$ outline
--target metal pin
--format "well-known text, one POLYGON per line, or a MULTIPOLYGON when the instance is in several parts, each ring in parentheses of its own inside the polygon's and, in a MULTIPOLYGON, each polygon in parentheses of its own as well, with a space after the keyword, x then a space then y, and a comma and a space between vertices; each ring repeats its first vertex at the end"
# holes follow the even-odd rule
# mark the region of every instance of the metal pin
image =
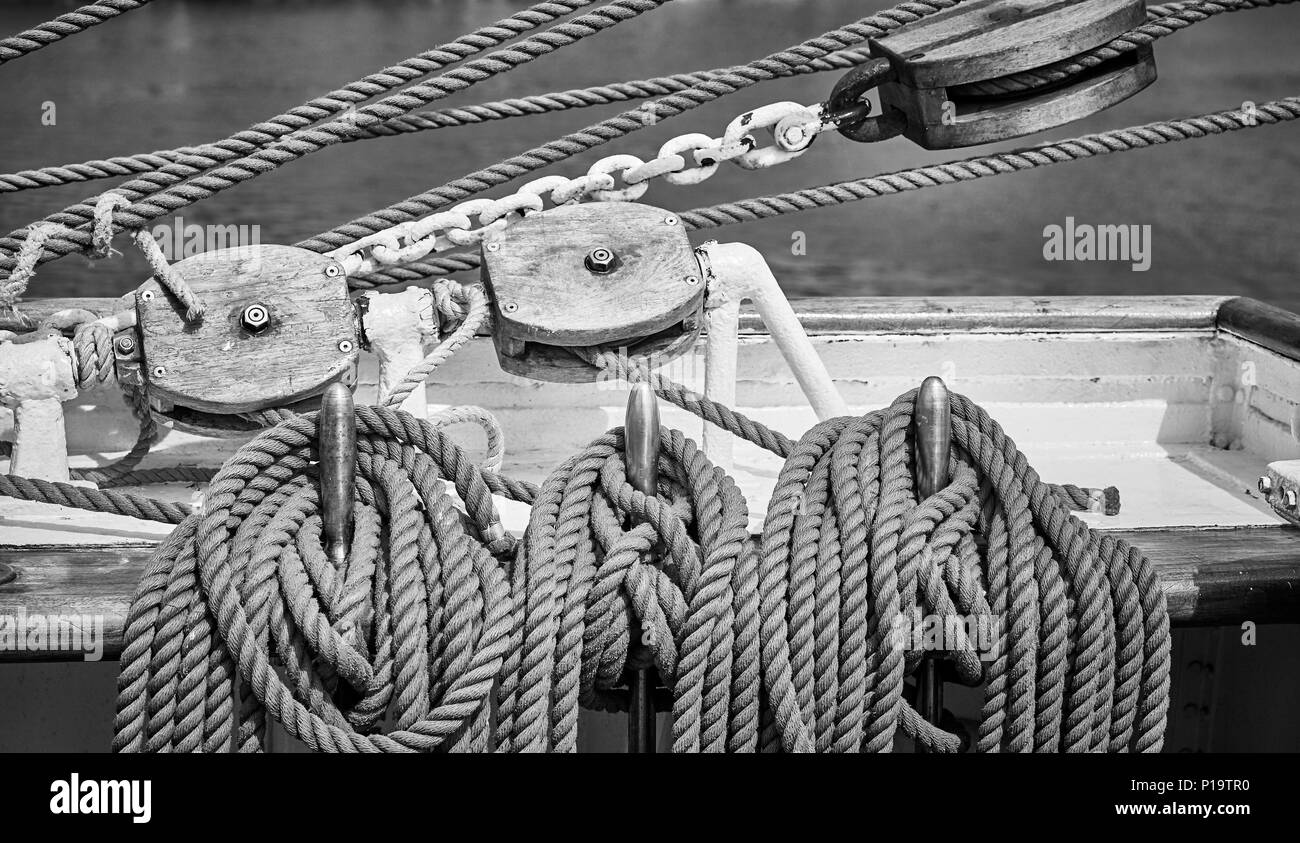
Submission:
MULTIPOLYGON (((630 484, 644 495, 657 494, 660 435, 659 413, 656 396, 650 384, 642 382, 634 385, 628 399, 624 428, 625 444, 625 466, 630 484)), ((633 671, 630 679, 629 729, 628 753, 652 755, 655 751, 655 714, 652 696, 654 684, 651 669, 639 668, 633 671)))
POLYGON ((327 555, 336 569, 342 569, 346 562, 353 514, 356 458, 356 423, 353 398, 349 389, 341 383, 334 383, 327 388, 322 397, 318 421, 322 521, 327 555))
MULTIPOLYGON (((915 398, 913 422, 915 437, 916 471, 919 499, 925 499, 947 486, 951 438, 951 407, 948 389, 941 378, 932 376, 924 380, 915 398)), ((943 709, 943 686, 939 671, 939 660, 928 653, 921 663, 916 682, 918 712, 930 725, 939 725, 943 709)))

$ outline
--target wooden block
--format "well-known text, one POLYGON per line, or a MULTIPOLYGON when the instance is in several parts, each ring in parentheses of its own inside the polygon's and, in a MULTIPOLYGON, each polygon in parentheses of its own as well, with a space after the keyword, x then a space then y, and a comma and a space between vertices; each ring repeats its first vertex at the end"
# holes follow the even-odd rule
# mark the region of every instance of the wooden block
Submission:
POLYGON ((673 212, 644 205, 614 201, 563 206, 529 216, 483 244, 482 278, 494 302, 494 336, 503 368, 511 373, 543 380, 591 381, 595 372, 561 349, 602 345, 633 346, 655 336, 655 352, 663 362, 687 348, 698 334, 705 289, 702 274, 683 225, 673 212), (603 249, 609 252, 608 262, 590 262, 588 257, 603 249))
POLYGON ((276 407, 313 395, 354 368, 358 358, 357 312, 348 297, 346 279, 340 265, 325 256, 295 247, 267 245, 217 250, 185 259, 172 267, 206 307, 205 317, 193 324, 185 322, 181 305, 153 278, 137 293, 137 313, 144 360, 141 367, 155 396, 179 405, 209 412, 232 413, 276 407), (242 321, 246 307, 257 304, 264 306, 269 322, 262 330, 249 330, 242 321))
POLYGON ((889 58, 897 79, 880 85, 881 110, 902 114, 905 135, 927 149, 957 148, 1015 138, 1069 123, 1108 108, 1147 87, 1156 77, 1154 55, 1149 46, 1120 57, 1056 85, 998 96, 963 96, 951 88, 1040 68, 1098 47, 1146 20, 1142 0, 970 0, 871 42, 874 50, 889 58))
POLYGON ((947 89, 914 89, 900 83, 889 83, 881 87, 881 97, 888 107, 901 111, 906 117, 905 136, 927 149, 948 149, 1001 141, 1046 130, 1084 118, 1117 104, 1144 89, 1156 79, 1154 56, 1149 46, 1129 54, 1133 58, 1100 73, 1081 75, 1074 84, 1050 89, 1046 92, 1015 97, 962 98, 949 95, 947 89), (952 109, 951 115, 945 116, 945 108, 952 109))
POLYGON ((934 88, 991 79, 1041 67, 1098 47, 1146 21, 1144 0, 968 0, 956 6, 924 18, 882 38, 870 40, 874 54, 890 57, 903 82, 915 87, 934 88))

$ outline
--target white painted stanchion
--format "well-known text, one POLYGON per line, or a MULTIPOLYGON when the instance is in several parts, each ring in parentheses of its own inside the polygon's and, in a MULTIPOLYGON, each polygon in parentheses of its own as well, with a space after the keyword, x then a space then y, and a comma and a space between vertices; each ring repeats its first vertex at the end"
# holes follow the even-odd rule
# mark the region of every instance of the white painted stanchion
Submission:
MULTIPOLYGON (((761 253, 750 245, 709 243, 700 247, 709 270, 709 285, 706 303, 708 332, 706 343, 705 396, 729 406, 735 406, 738 346, 739 309, 744 299, 752 302, 819 420, 847 414, 848 408, 761 253)), ((703 438, 704 449, 712 462, 726 470, 732 469, 732 434, 706 423, 703 438)))
MULTIPOLYGON (((379 359, 379 404, 383 403, 393 388, 399 384, 410 369, 422 362, 429 346, 438 340, 439 324, 433 296, 429 290, 411 287, 400 293, 366 293, 367 309, 363 318, 364 329, 369 348, 379 359)), ((420 385, 399 405, 401 409, 420 419, 428 417, 428 403, 425 385, 420 385)))
POLYGON ((14 414, 14 445, 9 472, 23 477, 67 483, 70 479, 62 402, 76 398, 72 343, 62 337, 52 336, 29 342, 0 342, 0 403, 12 409, 14 414))

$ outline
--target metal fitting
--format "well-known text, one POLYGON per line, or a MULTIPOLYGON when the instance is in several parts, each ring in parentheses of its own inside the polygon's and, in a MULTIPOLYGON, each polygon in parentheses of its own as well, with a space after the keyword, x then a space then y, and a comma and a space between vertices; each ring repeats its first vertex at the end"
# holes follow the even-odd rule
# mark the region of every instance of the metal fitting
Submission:
POLYGON ((251 333, 258 333, 267 328, 270 323, 269 310, 261 303, 248 305, 242 312, 240 319, 242 327, 251 333))
POLYGON ((128 335, 118 336, 115 342, 115 349, 118 354, 125 356, 131 355, 135 352, 136 344, 134 338, 128 335))
POLYGON ((617 257, 611 249, 601 247, 591 251, 584 260, 584 264, 589 271, 599 274, 606 274, 614 270, 617 264, 617 257))

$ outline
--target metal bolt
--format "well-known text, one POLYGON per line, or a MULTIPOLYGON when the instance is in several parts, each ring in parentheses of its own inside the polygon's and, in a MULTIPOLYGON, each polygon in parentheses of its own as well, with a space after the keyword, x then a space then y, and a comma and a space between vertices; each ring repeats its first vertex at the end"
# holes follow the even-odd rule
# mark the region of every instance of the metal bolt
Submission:
POLYGON ((261 304, 252 304, 245 307, 241 315, 241 323, 245 330, 254 333, 260 332, 269 326, 270 321, 268 308, 261 304))
POLYGON ((342 268, 338 264, 330 263, 325 269, 326 276, 331 278, 338 277, 342 272, 342 268))
POLYGON ((518 309, 518 305, 513 302, 506 302, 502 304, 502 311, 506 313, 515 313, 518 309))
POLYGON ((149 290, 145 290, 140 293, 140 300, 146 302, 151 301, 154 297, 153 291, 149 290))
POLYGON ((343 353, 351 353, 354 349, 354 343, 349 340, 343 340, 338 343, 338 350, 343 353))
POLYGON ((163 366, 155 366, 151 371, 153 378, 159 378, 163 377, 166 373, 166 368, 163 366))
POLYGON ((1297 494, 1295 490, 1291 489, 1287 489, 1284 493, 1283 497, 1283 501, 1286 508, 1294 510, 1297 508, 1297 494))
POLYGON ((617 259, 613 251, 607 248, 600 247, 593 250, 585 257, 584 264, 589 271, 600 274, 607 274, 616 268, 617 259))
POLYGON ((1258 489, 1260 493, 1267 494, 1271 491, 1273 483, 1270 477, 1266 475, 1264 476, 1260 476, 1258 480, 1258 489))
POLYGON ((700 282, 700 278, 696 276, 687 276, 685 279, 686 284, 692 286, 697 286, 700 282))
POLYGON ((803 127, 799 125, 792 125, 785 128, 782 132, 779 140, 782 147, 787 150, 794 150, 802 146, 806 139, 806 135, 803 127))
MULTIPOLYGON (((670 215, 664 219, 664 224, 672 226, 677 225, 679 220, 676 216, 670 215)), ((705 164, 706 167, 709 164, 705 164)))
POLYGON ((115 343, 116 352, 122 355, 129 355, 135 352, 136 344, 134 338, 128 335, 118 337, 115 343))
POLYGON ((497 252, 500 248, 500 242, 493 242, 486 245, 486 249, 491 252, 497 252))

